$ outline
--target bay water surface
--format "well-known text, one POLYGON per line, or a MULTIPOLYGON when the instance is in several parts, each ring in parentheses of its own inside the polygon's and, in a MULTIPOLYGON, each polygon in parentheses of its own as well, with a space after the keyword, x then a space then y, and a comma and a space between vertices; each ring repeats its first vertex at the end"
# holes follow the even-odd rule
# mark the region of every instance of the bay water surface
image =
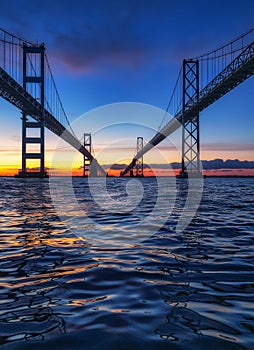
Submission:
MULTIPOLYGON (((52 203, 48 179, 24 179, 0 178, 0 343, 3 349, 119 349, 188 349, 254 349, 254 178, 204 178, 203 196, 197 212, 188 227, 179 233, 176 229, 188 187, 187 180, 177 180, 176 185, 177 192, 172 211, 158 231, 142 240, 116 247, 106 243, 95 244, 85 232, 72 232, 52 203)), ((77 199, 85 213, 95 222, 102 224, 105 232, 116 231, 127 237, 132 223, 140 221, 151 212, 156 200, 156 178, 138 179, 146 190, 139 210, 126 213, 108 212, 99 208, 88 194, 87 178, 73 178, 73 184, 77 199)), ((126 198, 125 186, 128 179, 108 178, 108 187, 111 197, 120 202, 126 198)), ((165 217, 166 213, 162 211, 157 217, 165 217)), ((93 230, 92 223, 88 230, 93 230)))

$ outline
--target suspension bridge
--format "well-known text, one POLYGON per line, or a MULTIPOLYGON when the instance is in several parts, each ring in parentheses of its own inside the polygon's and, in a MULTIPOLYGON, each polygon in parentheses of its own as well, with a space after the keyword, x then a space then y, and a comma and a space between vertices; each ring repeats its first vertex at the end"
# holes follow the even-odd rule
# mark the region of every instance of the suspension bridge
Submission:
POLYGON ((0 28, 0 96, 9 102, 20 110, 22 114, 22 168, 18 175, 20 177, 47 177, 47 173, 45 170, 45 127, 64 140, 70 145, 79 151, 92 164, 93 176, 105 175, 105 171, 97 162, 93 156, 84 145, 80 142, 72 129, 58 92, 45 50, 44 44, 34 44, 20 38, 0 28), (30 171, 26 164, 28 159, 35 159, 39 161, 39 171, 30 171), (39 145, 39 152, 28 152, 28 144, 33 145, 39 145), (38 137, 29 137, 29 129, 37 129, 38 137))
POLYGON ((182 127, 182 162, 181 171, 178 177, 185 178, 189 176, 196 177, 202 176, 200 157, 200 141, 199 118, 200 113, 206 108, 253 75, 254 71, 254 28, 234 40, 214 50, 195 58, 188 59, 184 59, 172 94, 164 117, 160 127, 155 136, 141 149, 137 148, 137 152, 131 162, 120 175, 125 176, 133 173, 132 169, 136 167, 136 174, 139 174, 140 161, 146 153, 161 142, 179 128, 182 127), (174 117, 163 127, 161 127, 165 119, 169 114, 174 117))
MULTIPOLYGON (((91 147, 86 147, 86 143, 82 144, 72 129, 58 92, 46 52, 44 44, 35 44, 22 39, 0 28, 0 96, 19 109, 22 114, 22 169, 17 176, 24 177, 46 177, 45 164, 45 127, 77 150, 93 165, 90 170, 90 175, 97 176, 106 175, 105 171, 98 163, 91 153, 91 147), (37 159, 40 165, 38 171, 29 171, 27 164, 28 159, 37 159), (28 144, 39 145, 39 152, 28 152, 28 144), (31 128, 39 130, 39 137, 29 137, 29 131, 31 128)), ((251 76, 254 72, 254 29, 251 30, 227 44, 200 56, 189 59, 184 59, 178 76, 177 81, 159 129, 155 136, 143 146, 143 138, 138 138, 137 152, 131 162, 121 174, 121 176, 132 175, 134 167, 139 177, 144 155, 150 150, 179 128, 182 127, 182 167, 179 177, 202 176, 200 161, 200 141, 199 118, 201 112, 251 76), (169 114, 174 117, 163 126, 166 118, 169 114)))

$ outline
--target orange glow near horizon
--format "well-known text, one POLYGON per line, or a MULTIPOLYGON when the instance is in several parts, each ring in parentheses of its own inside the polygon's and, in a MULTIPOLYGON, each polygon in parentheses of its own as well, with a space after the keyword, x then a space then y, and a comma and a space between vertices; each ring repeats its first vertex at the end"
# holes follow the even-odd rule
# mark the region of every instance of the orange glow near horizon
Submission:
MULTIPOLYGON (((254 169, 212 169, 208 170, 203 170, 203 174, 207 176, 254 176, 254 169)), ((180 169, 170 169, 156 168, 155 172, 151 169, 144 169, 144 177, 151 176, 158 176, 174 176, 179 173, 180 169)), ((13 176, 18 173, 20 169, 20 165, 13 165, 11 166, 9 165, 5 167, 0 165, 0 176, 13 176)), ((51 170, 46 162, 46 168, 49 172, 51 176, 66 176, 70 175, 70 168, 63 165, 56 169, 51 170)), ((82 166, 78 167, 74 165, 71 171, 72 176, 82 176, 83 172, 82 166)), ((105 169, 109 176, 113 176, 117 177, 120 176, 121 170, 115 169, 105 169)), ((32 168, 29 170, 37 170, 37 168, 32 168)))
MULTIPOLYGON (((51 176, 63 176, 72 174, 74 176, 82 176, 83 172, 83 156, 75 150, 66 149, 66 145, 64 143, 65 149, 55 152, 51 149, 46 152, 45 157, 46 161, 45 164, 51 176)), ((1 153, 0 176, 13 176, 18 173, 21 167, 21 152, 4 149, 1 153)), ((167 150, 160 149, 159 152, 154 150, 145 156, 145 161, 149 160, 148 164, 167 164, 167 162, 180 162, 180 155, 176 152, 172 152, 172 150, 167 150), (155 158, 159 153, 159 157, 155 158), (170 159, 169 159, 168 154, 170 154, 170 159)), ((253 159, 253 153, 241 151, 233 154, 229 152, 212 152, 205 150, 207 151, 202 152, 202 158, 208 160, 219 158, 226 160, 229 159, 238 159, 240 160, 253 159), (222 154, 227 156, 222 158, 222 154)), ((110 153, 110 149, 105 154, 100 154, 98 148, 98 160, 101 165, 110 164, 128 164, 132 160, 127 157, 127 150, 123 151, 124 157, 119 157, 119 150, 115 153, 110 153)), ((224 176, 228 175, 232 176, 254 176, 254 169, 219 169, 217 170, 205 170, 204 173, 208 176, 224 176)), ((179 173, 179 169, 172 171, 169 164, 169 169, 157 168, 154 170, 158 176, 172 176, 179 173)), ((111 176, 119 176, 121 170, 110 169, 109 174, 111 176)), ((30 169, 36 170, 40 163, 35 161, 29 164, 30 169)), ((154 176, 153 170, 149 169, 144 169, 144 176, 154 176)))
MULTIPOLYGON (((254 169, 213 169, 209 170, 203 170, 203 174, 207 176, 254 176, 254 169)), ((18 173, 21 167, 15 166, 9 167, 9 166, 5 168, 0 166, 0 176, 13 176, 18 173)), ((156 171, 156 176, 174 176, 179 173, 180 169, 168 170, 158 168, 156 171)), ((51 176, 66 176, 70 175, 69 169, 62 167, 57 170, 49 171, 51 176)), ((71 172, 72 176, 82 176, 83 172, 83 169, 79 167, 77 168, 74 167, 71 172)), ((120 176, 121 170, 111 169, 108 173, 109 176, 113 176, 117 177, 120 176)), ((150 169, 144 169, 144 177, 151 176, 155 176, 154 172, 150 169)), ((37 170, 35 169, 29 169, 32 170, 37 170)), ((47 167, 46 165, 46 169, 48 169, 47 167)))

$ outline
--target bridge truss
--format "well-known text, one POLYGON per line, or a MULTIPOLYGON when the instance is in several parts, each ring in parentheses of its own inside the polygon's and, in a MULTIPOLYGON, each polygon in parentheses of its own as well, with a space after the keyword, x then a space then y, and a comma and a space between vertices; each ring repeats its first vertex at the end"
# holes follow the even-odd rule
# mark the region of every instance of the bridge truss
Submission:
POLYGON ((254 29, 251 30, 225 45, 215 50, 208 53, 192 59, 184 60, 166 112, 174 116, 164 127, 159 127, 159 130, 153 138, 146 144, 142 150, 135 155, 131 162, 121 174, 123 176, 127 175, 135 165, 137 160, 179 128, 182 127, 182 167, 180 176, 187 177, 189 173, 200 176, 199 114, 205 109, 254 74, 254 29))
POLYGON ((93 163, 93 169, 97 168, 97 175, 105 175, 104 169, 99 165, 94 157, 80 142, 72 129, 59 95, 45 51, 44 43, 40 45, 31 43, 15 36, 0 28, 0 96, 19 109, 22 113, 22 169, 20 175, 24 177, 29 176, 29 173, 26 164, 27 159, 40 159, 40 165, 38 173, 38 177, 45 177, 44 152, 44 127, 45 127, 64 140, 82 154, 93 163), (39 137, 33 138, 27 136, 27 131, 31 128, 37 128, 41 131, 39 137), (27 144, 38 144, 40 147, 40 151, 36 153, 31 153, 27 152, 27 144), (31 117, 33 121, 30 121, 28 117, 31 117))

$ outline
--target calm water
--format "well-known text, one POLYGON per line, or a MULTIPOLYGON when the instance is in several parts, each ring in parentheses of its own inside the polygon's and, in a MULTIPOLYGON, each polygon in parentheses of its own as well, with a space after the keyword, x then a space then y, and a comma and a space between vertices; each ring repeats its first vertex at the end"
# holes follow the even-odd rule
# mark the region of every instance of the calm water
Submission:
MULTIPOLYGON (((173 211, 162 228, 144 242, 127 245, 123 244, 122 249, 100 244, 94 246, 84 234, 74 235, 61 221, 51 201, 48 180, 35 179, 31 181, 8 178, 0 178, 0 343, 3 349, 111 349, 214 349, 254 349, 254 203, 253 199, 254 179, 205 179, 203 197, 197 214, 184 232, 175 232, 186 194, 186 181, 182 180, 177 183, 177 196, 173 211)), ((85 179, 74 178, 74 187, 83 209, 87 214, 103 222, 105 232, 117 230, 127 235, 132 222, 140 220, 141 210, 130 213, 108 213, 92 203, 86 191, 87 183, 85 179)), ((150 214, 156 192, 156 180, 147 178, 141 180, 147 189, 141 209, 143 216, 150 214)), ((120 202, 125 200, 126 194, 123 188, 123 179, 109 179, 108 187, 112 197, 120 202)))

